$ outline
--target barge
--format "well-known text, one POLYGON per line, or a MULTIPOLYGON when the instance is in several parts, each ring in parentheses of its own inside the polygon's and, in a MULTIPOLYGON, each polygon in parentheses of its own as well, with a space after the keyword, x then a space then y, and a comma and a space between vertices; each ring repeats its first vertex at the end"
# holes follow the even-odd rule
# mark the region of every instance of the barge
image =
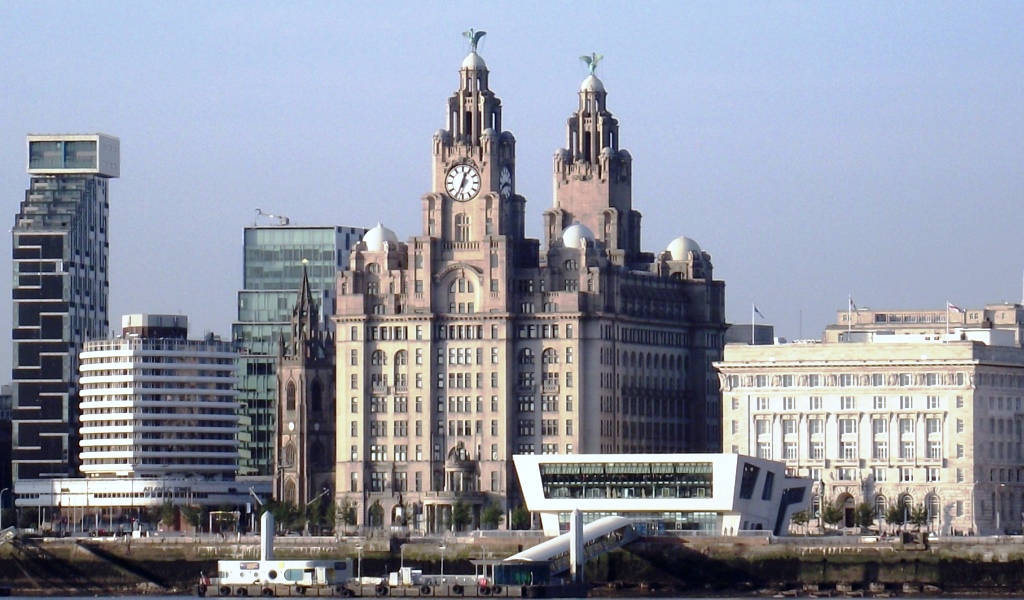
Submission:
POLYGON ((289 559, 280 561, 274 557, 274 518, 268 511, 261 517, 260 560, 218 560, 218 573, 211 577, 201 574, 194 591, 199 597, 246 597, 250 596, 273 597, 390 597, 426 597, 430 596, 450 598, 467 597, 544 597, 546 586, 538 586, 498 583, 494 578, 496 561, 475 561, 479 575, 429 575, 408 567, 389 574, 387 578, 354 576, 352 559, 322 560, 289 559))

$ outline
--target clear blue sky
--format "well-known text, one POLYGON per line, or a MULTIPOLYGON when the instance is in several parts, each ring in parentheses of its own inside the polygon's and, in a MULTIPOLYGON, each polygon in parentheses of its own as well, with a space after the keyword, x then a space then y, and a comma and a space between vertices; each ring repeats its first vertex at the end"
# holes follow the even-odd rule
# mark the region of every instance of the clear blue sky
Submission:
MULTIPOLYGON (((491 71, 491 86, 504 102, 503 124, 518 137, 518 191, 527 197, 528 234, 540 237, 542 211, 551 205, 551 156, 565 141, 565 127, 586 69, 577 57, 595 51, 606 55, 599 69, 621 129, 621 145, 634 156, 634 206, 645 214, 644 248, 658 252, 679 234, 693 237, 713 256, 716 277, 726 282, 729 320, 747 323, 753 301, 781 336, 817 337, 851 295, 861 307, 941 308, 947 299, 961 306, 1021 300, 1024 240, 1024 2, 757 2, 31 2, 0 0, 0 184, 9 229, 27 184, 24 136, 28 133, 106 132, 122 139, 122 177, 110 187, 111 322, 128 312, 181 312, 190 316, 194 335, 209 330, 228 336, 242 277, 242 228, 251 223, 257 206, 301 224, 389 225, 404 239, 421 232, 420 199, 430 186, 431 133, 444 126, 445 106, 468 46, 460 33, 471 27, 488 31, 480 50, 491 71)), ((3 277, 1 327, 9 341, 9 277, 3 277)), ((11 344, 0 341, 0 365, 7 370, 11 344)), ((10 236, 2 236, 0 255, 10 257, 10 236)))

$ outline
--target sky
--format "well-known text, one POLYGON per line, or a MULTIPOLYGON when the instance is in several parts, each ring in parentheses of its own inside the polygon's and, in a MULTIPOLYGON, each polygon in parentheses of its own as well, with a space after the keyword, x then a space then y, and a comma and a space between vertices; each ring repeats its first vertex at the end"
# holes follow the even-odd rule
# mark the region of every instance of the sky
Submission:
MULTIPOLYGON (((725 281, 728 320, 749 323, 753 303, 783 338, 817 338, 852 298, 860 307, 922 309, 1021 301, 1024 279, 1024 2, 466 2, 0 1, 0 193, 10 229, 28 183, 25 134, 106 132, 121 139, 121 178, 112 182, 110 206, 110 321, 118 327, 122 313, 188 314, 195 337, 209 331, 228 337, 242 278, 242 236, 257 210, 290 217, 292 224, 372 226, 381 221, 404 239, 421 234, 420 199, 430 189, 432 133, 445 125, 445 106, 469 46, 461 33, 470 28, 488 31, 478 50, 489 66, 491 87, 503 102, 503 126, 517 138, 517 192, 526 197, 528 236, 542 238, 542 212, 552 204, 552 155, 566 143, 565 127, 588 69, 578 57, 595 51, 605 56, 598 69, 620 128, 620 145, 633 155, 633 206, 644 215, 643 248, 658 253, 680 234, 692 237, 713 257, 715 278, 725 281)), ((10 282, 0 277, 0 365, 10 374, 10 282)), ((0 256, 10 256, 10 235, 0 237, 0 256)))

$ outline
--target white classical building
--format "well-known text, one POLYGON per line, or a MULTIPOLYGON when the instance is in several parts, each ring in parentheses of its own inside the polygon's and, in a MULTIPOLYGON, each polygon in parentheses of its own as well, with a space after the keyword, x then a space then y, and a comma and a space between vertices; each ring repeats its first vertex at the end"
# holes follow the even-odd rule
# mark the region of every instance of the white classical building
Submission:
POLYGON ((727 344, 724 361, 717 363, 723 392, 724 448, 784 462, 791 473, 818 481, 812 502, 815 512, 821 499, 845 509, 845 526, 855 525, 856 505, 866 501, 874 506, 879 526, 893 504, 926 508, 930 530, 941 534, 977 532, 982 534, 1021 530, 1024 517, 1024 405, 1024 350, 1016 344, 1014 332, 992 327, 951 329, 947 335, 944 322, 936 330, 917 332, 886 330, 844 332, 852 342, 799 343, 764 346, 727 344))
MULTIPOLYGON (((81 404, 80 408, 81 470, 85 477, 17 481, 17 505, 56 508, 119 510, 159 506, 164 503, 199 505, 246 504, 251 483, 241 484, 235 481, 239 459, 238 447, 237 354, 230 343, 211 336, 198 340, 188 340, 188 321, 184 315, 124 315, 120 336, 87 342, 80 356, 81 404)), ((268 481, 257 486, 265 494, 270 490, 268 481)))
POLYGON ((648 532, 695 531, 724 535, 735 535, 745 531, 769 531, 779 536, 787 533, 791 514, 808 508, 813 480, 788 476, 784 463, 736 454, 596 454, 592 455, 515 455, 513 459, 529 511, 539 513, 545 534, 555 535, 567 529, 571 512, 579 508, 586 524, 606 516, 624 516, 648 532))

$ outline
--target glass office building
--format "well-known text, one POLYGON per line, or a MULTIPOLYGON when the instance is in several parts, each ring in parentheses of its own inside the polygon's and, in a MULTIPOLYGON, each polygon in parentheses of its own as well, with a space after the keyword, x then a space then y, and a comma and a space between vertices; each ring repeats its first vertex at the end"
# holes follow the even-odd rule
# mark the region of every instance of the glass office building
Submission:
POLYGON ((279 340, 289 338, 291 313, 296 301, 304 265, 307 270, 310 284, 323 313, 320 317, 331 330, 336 300, 336 276, 338 269, 346 267, 350 248, 361 239, 366 230, 357 227, 276 225, 246 227, 244 234, 244 267, 243 288, 238 294, 237 320, 233 323, 232 336, 241 353, 240 364, 239 402, 241 407, 241 475, 273 475, 276 389, 276 360, 279 340))

